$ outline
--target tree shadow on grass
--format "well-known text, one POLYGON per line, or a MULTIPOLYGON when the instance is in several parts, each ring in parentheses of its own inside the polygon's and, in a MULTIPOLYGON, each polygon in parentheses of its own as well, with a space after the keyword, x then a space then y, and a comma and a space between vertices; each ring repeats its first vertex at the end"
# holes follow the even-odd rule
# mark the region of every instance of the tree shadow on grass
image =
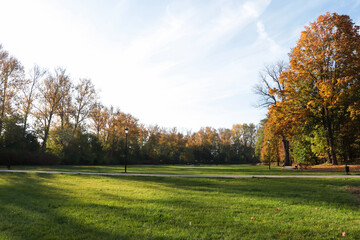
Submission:
MULTIPOLYGON (((236 195, 252 197, 258 197, 279 200, 285 200, 294 204, 324 205, 353 209, 359 207, 356 198, 348 193, 345 188, 347 186, 356 186, 360 185, 360 180, 356 179, 317 179, 271 178, 251 178, 229 179, 213 179, 191 178, 178 178, 174 177, 170 178, 160 177, 156 178, 148 177, 133 177, 132 180, 142 182, 152 182, 169 188, 201 192, 204 194, 218 193, 224 196, 236 196, 236 195)), ((159 188, 159 186, 154 185, 153 188, 159 188)), ((112 179, 117 177, 110 176, 112 179)))
MULTIPOLYGON (((54 175, 46 174, 21 174, 5 173, 0 176, 0 238, 17 239, 135 239, 145 239, 141 232, 124 232, 116 231, 116 225, 121 223, 121 218, 129 218, 135 221, 143 217, 135 214, 131 215, 131 211, 121 208, 115 208, 110 206, 98 204, 84 203, 68 196, 65 191, 56 187, 52 184, 49 184, 49 180, 56 181, 56 178, 52 179, 54 175), (115 225, 106 222, 106 218, 109 208, 119 214, 118 218, 114 220, 115 225)), ((151 239, 172 239, 167 237, 156 236, 151 239)))
MULTIPOLYGON (((45 174, 23 174, 5 173, 0 175, 0 237, 6 236, 10 239, 180 239, 191 238, 189 224, 191 217, 197 215, 201 218, 202 211, 210 207, 215 213, 208 215, 214 218, 198 224, 192 233, 199 239, 230 238, 242 231, 249 238, 250 232, 255 240, 259 230, 271 232, 275 223, 236 223, 237 233, 232 233, 231 222, 225 222, 233 217, 221 216, 222 206, 217 202, 212 203, 208 201, 211 196, 223 196, 224 200, 228 198, 243 196, 255 199, 262 198, 269 200, 283 201, 289 204, 327 205, 333 208, 341 207, 354 210, 355 205, 350 196, 339 188, 348 185, 359 185, 359 180, 299 179, 215 179, 132 177, 98 176, 72 176, 45 174), (106 191, 101 191, 97 188, 90 188, 85 190, 91 195, 81 200, 81 191, 73 195, 68 193, 76 190, 76 180, 88 179, 93 183, 107 184, 108 180, 110 185, 130 183, 135 188, 142 185, 142 191, 152 191, 150 196, 135 195, 132 191, 126 195, 120 191, 115 193, 110 189, 106 191), (67 178, 66 183, 61 181, 62 186, 54 184, 60 178, 67 178), (93 199, 95 195, 100 199, 97 201, 93 199), (66 188, 65 184, 70 185, 70 190, 66 188), (127 204, 121 206, 121 200, 127 204), (217 226, 224 220, 223 226, 217 226)), ((309 236, 317 236, 313 230, 308 230, 309 236)))
MULTIPOLYGON (((244 216, 247 211, 243 206, 235 207, 231 206, 242 204, 235 200, 231 204, 231 198, 236 198, 244 196, 254 200, 264 198, 263 204, 257 201, 258 206, 246 205, 251 208, 250 212, 261 215, 263 213, 268 214, 269 207, 274 208, 274 213, 269 219, 276 220, 274 202, 282 202, 288 205, 308 206, 307 214, 311 214, 311 210, 320 205, 330 209, 342 209, 340 214, 345 214, 349 210, 359 213, 357 205, 352 196, 343 191, 342 187, 349 185, 359 185, 359 180, 299 179, 263 179, 259 178, 247 179, 214 179, 164 178, 136 177, 121 177, 108 176, 100 178, 109 178, 118 181, 138 182, 140 186, 145 186, 146 191, 158 194, 145 198, 124 198, 125 201, 131 201, 144 206, 147 210, 139 215, 136 211, 127 209, 123 214, 144 223, 148 222, 155 226, 162 225, 162 221, 170 221, 178 215, 183 219, 172 223, 184 229, 190 228, 186 223, 193 217, 201 219, 201 215, 210 217, 205 222, 201 222, 195 235, 199 238, 204 234, 204 239, 220 238, 234 236, 242 231, 244 238, 250 239, 249 232, 244 232, 244 228, 252 232, 253 240, 261 232, 266 235, 259 235, 258 239, 270 238, 276 238, 272 235, 276 226, 276 222, 270 222, 258 224, 249 222, 232 223, 233 215, 236 219, 236 209, 240 210, 240 215, 244 216), (149 205, 157 206, 164 211, 166 217, 155 209, 149 209, 149 205), (224 202, 215 201, 211 202, 211 196, 222 197, 224 202), (235 225, 236 233, 226 232, 226 229, 233 229, 235 225), (230 202, 225 202, 225 198, 229 198, 230 202), (225 216, 221 211, 226 211, 225 216), (264 213, 261 208, 265 208, 264 213)), ((279 221, 288 221, 288 227, 301 236, 309 236, 300 239, 324 238, 328 238, 328 232, 337 230, 326 228, 316 229, 308 226, 319 220, 323 225, 322 214, 314 216, 311 223, 300 223, 303 225, 296 226, 302 216, 293 216, 285 217, 279 221), (302 232, 306 230, 306 234, 302 232)), ((101 195, 108 199, 116 200, 119 195, 104 192, 101 195)))

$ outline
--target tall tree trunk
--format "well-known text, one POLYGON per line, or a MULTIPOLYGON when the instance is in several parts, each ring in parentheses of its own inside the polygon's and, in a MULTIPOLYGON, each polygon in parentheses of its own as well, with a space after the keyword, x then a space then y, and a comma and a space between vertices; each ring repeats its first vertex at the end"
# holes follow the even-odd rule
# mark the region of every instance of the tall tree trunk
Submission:
POLYGON ((46 148, 46 144, 48 136, 49 131, 49 127, 48 125, 45 129, 44 138, 42 144, 41 151, 44 152, 45 152, 46 148))
POLYGON ((25 137, 27 126, 27 115, 25 115, 24 118, 24 122, 23 133, 25 137))
POLYGON ((334 132, 332 126, 331 120, 329 114, 329 109, 326 108, 328 107, 324 107, 323 111, 325 115, 323 119, 325 120, 324 125, 327 134, 327 138, 330 149, 330 154, 333 166, 334 165, 338 165, 336 153, 336 151, 334 139, 334 132))
POLYGON ((329 138, 330 149, 332 158, 332 164, 334 165, 338 165, 336 153, 334 141, 333 133, 330 128, 329 130, 331 131, 328 132, 329 138))
POLYGON ((3 123, 5 114, 6 95, 7 89, 7 80, 5 80, 4 85, 3 93, 1 94, 3 94, 1 110, 0 117, 0 135, 1 135, 3 127, 3 123))
POLYGON ((23 132, 24 136, 25 136, 27 128, 27 123, 28 117, 30 110, 30 104, 29 102, 26 108, 26 111, 24 115, 24 127, 23 132))
POLYGON ((46 145, 49 133, 51 121, 52 119, 52 113, 49 117, 49 119, 46 127, 45 128, 44 138, 43 141, 41 149, 43 153, 44 151, 45 153, 46 147, 46 145))
POLYGON ((280 135, 282 136, 282 140, 284 149, 284 164, 285 166, 289 166, 291 165, 290 160, 289 142, 284 135, 280 135))
POLYGON ((0 137, 2 134, 2 129, 3 121, 2 117, 0 117, 0 137))
POLYGON ((24 136, 25 136, 27 128, 27 123, 28 117, 30 113, 32 103, 33 93, 35 86, 36 80, 33 80, 33 82, 31 86, 30 92, 27 98, 27 103, 24 116, 24 136))
MULTIPOLYGON (((330 151, 327 149, 326 152, 328 160, 329 161, 327 162, 332 164, 332 159, 330 151)), ((328 145, 330 145, 329 142, 328 140, 328 145)))
POLYGON ((97 130, 96 131, 96 135, 99 140, 100 129, 99 124, 96 128, 97 130))
POLYGON ((64 113, 62 112, 59 114, 60 116, 61 128, 63 131, 64 127, 64 113))
POLYGON ((73 133, 75 134, 77 129, 79 125, 80 116, 80 112, 78 111, 76 114, 75 120, 74 129, 73 133))

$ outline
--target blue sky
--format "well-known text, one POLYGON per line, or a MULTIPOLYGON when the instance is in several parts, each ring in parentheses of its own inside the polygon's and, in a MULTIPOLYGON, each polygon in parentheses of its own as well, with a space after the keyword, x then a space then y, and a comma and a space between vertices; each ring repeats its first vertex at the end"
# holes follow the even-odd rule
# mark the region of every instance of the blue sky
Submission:
POLYGON ((34 63, 51 70, 58 66, 66 67, 75 82, 81 77, 91 78, 99 90, 104 105, 112 105, 132 114, 145 124, 157 124, 164 127, 177 127, 181 130, 190 129, 197 131, 201 126, 224 127, 229 128, 236 123, 257 123, 265 117, 266 109, 255 109, 257 98, 251 90, 258 80, 258 73, 264 65, 281 60, 288 60, 287 54, 295 44, 304 26, 326 12, 335 12, 349 15, 358 26, 360 22, 360 1, 344 0, 281 1, 269 0, 237 1, 225 0, 167 0, 122 0, 116 1, 32 0, 0 0, 0 44, 23 63, 28 70, 34 63))

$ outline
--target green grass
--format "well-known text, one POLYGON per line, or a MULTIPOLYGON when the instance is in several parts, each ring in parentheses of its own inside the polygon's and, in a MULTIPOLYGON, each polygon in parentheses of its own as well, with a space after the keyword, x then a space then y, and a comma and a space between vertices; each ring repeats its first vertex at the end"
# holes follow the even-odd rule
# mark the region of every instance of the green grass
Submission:
MULTIPOLYGON (((310 175, 316 174, 323 175, 327 174, 342 175, 346 172, 326 172, 300 171, 286 171, 282 170, 282 167, 278 167, 272 166, 270 171, 267 166, 258 166, 242 164, 243 165, 201 165, 197 166, 191 165, 128 165, 128 173, 142 173, 165 174, 216 174, 255 175, 295 175, 299 174, 310 175)), ((120 173, 124 172, 124 166, 12 166, 12 169, 21 170, 19 169, 30 170, 40 170, 67 171, 90 172, 120 173)), ((360 174, 360 172, 353 172, 350 174, 360 174)), ((0 169, 6 169, 5 166, 0 166, 0 169)))
POLYGON ((360 239, 360 212, 358 199, 347 191, 348 186, 360 186, 360 179, 266 179, 260 178, 238 179, 177 178, 93 176, 24 173, 0 173, 0 239, 158 239, 335 239, 342 238, 341 233, 346 231, 346 239, 360 239))

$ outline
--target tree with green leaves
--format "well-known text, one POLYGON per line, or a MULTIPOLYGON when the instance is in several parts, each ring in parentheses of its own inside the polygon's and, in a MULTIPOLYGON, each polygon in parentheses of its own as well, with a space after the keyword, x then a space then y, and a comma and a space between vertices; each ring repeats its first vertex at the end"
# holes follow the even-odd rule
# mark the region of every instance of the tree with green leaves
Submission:
POLYGON ((360 96, 352 93, 359 93, 360 83, 360 40, 359 29, 347 15, 340 15, 336 13, 321 15, 315 22, 310 23, 301 34, 300 38, 295 47, 290 54, 290 68, 282 76, 286 84, 285 92, 292 104, 306 112, 303 116, 306 123, 320 123, 326 135, 327 142, 330 150, 330 157, 333 164, 338 164, 337 151, 339 143, 339 136, 341 128, 344 125, 356 103, 359 100, 360 96))

